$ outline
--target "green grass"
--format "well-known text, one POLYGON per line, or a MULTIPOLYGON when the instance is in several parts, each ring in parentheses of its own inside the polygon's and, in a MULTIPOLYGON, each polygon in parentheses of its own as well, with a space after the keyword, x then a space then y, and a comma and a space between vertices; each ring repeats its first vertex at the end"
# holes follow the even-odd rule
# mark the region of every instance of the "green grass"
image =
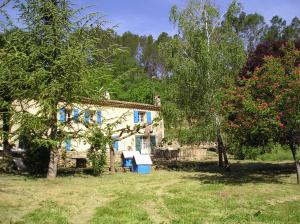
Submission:
POLYGON ((276 149, 272 151, 259 156, 258 157, 257 159, 263 161, 286 161, 288 160, 293 161, 293 159, 292 155, 291 150, 287 149, 276 149))
POLYGON ((164 164, 165 170, 152 171, 151 175, 140 175, 129 173, 118 173, 114 175, 105 175, 101 177, 95 177, 84 175, 79 175, 59 177, 54 181, 50 182, 41 178, 31 178, 22 176, 0 175, 0 223, 80 223, 194 223, 300 223, 300 187, 295 184, 296 180, 293 164, 285 163, 233 162, 231 173, 222 173, 215 164, 215 162, 193 162, 164 164))

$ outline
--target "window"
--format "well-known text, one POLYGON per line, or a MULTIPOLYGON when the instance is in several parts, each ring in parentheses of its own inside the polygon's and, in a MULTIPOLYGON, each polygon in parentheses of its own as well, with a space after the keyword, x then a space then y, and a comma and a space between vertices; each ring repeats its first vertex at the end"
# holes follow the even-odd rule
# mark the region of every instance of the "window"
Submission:
POLYGON ((138 151, 142 154, 149 154, 150 152, 150 143, 148 138, 144 136, 136 135, 135 138, 136 147, 136 151, 138 151))
POLYGON ((134 123, 144 123, 145 121, 145 117, 146 113, 142 111, 134 111, 134 123))
POLYGON ((141 123, 145 122, 144 121, 145 113, 143 112, 139 112, 138 119, 139 117, 138 121, 141 123))

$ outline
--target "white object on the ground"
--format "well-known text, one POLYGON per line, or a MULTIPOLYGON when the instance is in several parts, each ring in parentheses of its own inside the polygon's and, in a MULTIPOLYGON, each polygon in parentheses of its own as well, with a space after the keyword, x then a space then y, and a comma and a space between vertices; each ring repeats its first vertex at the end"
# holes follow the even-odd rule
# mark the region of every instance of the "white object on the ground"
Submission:
POLYGON ((152 161, 150 155, 142 155, 136 154, 138 155, 134 155, 134 159, 136 164, 139 165, 152 165, 152 161))
POLYGON ((123 151, 122 153, 125 159, 126 158, 132 158, 136 155, 140 155, 140 152, 138 151, 123 151))

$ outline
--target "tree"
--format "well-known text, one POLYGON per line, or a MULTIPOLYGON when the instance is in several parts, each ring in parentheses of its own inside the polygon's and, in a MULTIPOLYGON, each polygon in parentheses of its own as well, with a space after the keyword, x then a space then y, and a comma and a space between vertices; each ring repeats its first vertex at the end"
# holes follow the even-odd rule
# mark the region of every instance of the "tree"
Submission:
POLYGON ((266 56, 262 65, 251 72, 250 76, 240 79, 237 83, 227 90, 227 95, 224 102, 225 111, 228 113, 227 130, 239 144, 239 146, 245 145, 256 146, 264 146, 270 142, 276 142, 289 145, 296 165, 298 185, 300 182, 300 169, 299 158, 297 154, 297 148, 300 144, 300 56, 299 52, 292 42, 282 44, 281 53, 279 56, 266 56))
POLYGON ((252 52, 259 43, 265 31, 266 27, 265 21, 263 16, 257 13, 249 14, 245 13, 247 12, 242 11, 242 6, 241 4, 236 2, 237 1, 233 1, 229 7, 228 11, 225 15, 226 20, 228 25, 229 24, 230 24, 231 30, 237 34, 243 40, 245 47, 245 48, 248 52, 252 52))
POLYGON ((276 15, 277 16, 273 16, 273 18, 271 20, 271 26, 269 26, 263 38, 263 41, 267 42, 270 41, 278 41, 283 39, 283 33, 286 27, 286 21, 278 16, 276 15))
POLYGON ((290 25, 287 25, 286 21, 278 16, 276 14, 271 20, 271 25, 266 27, 266 29, 264 29, 264 34, 262 37, 262 42, 266 42, 266 43, 274 41, 286 41, 290 40, 295 41, 299 40, 300 36, 300 22, 298 17, 294 17, 291 22, 290 25))
POLYGON ((24 94, 20 93, 17 89, 20 90, 25 91, 26 85, 24 82, 24 74, 28 74, 24 69, 27 62, 27 58, 25 54, 19 53, 26 43, 28 39, 28 34, 18 29, 15 28, 10 30, 5 29, 3 34, 1 36, 0 59, 0 83, 1 87, 0 94, 0 111, 2 123, 2 127, 0 132, 3 140, 3 145, 4 153, 8 154, 11 147, 9 142, 10 134, 10 130, 13 123, 11 119, 13 112, 12 103, 16 98, 20 99, 24 98, 24 94))
POLYGON ((294 17, 292 20, 290 25, 285 28, 284 33, 283 35, 285 40, 291 40, 295 41, 300 39, 300 21, 298 17, 294 17))
MULTIPOLYGON (((100 75, 111 68, 108 59, 119 52, 116 45, 103 48, 97 47, 102 37, 96 35, 102 24, 93 14, 76 21, 76 15, 78 11, 71 8, 69 0, 27 0, 17 5, 20 14, 20 18, 28 35, 27 41, 23 43, 23 47, 16 52, 16 56, 24 55, 27 63, 21 68, 27 72, 22 73, 22 80, 26 88, 20 90, 19 95, 23 94, 25 100, 19 100, 19 105, 25 105, 24 109, 16 114, 14 119, 21 124, 18 133, 25 132, 27 136, 31 136, 31 140, 40 146, 47 147, 50 151, 50 159, 47 175, 48 179, 54 179, 57 174, 57 167, 60 156, 62 143, 73 135, 75 139, 77 134, 70 131, 72 117, 68 117, 67 122, 58 122, 57 115, 58 110, 62 107, 68 112, 74 103, 82 93, 90 90, 87 86, 86 77, 91 76, 90 72, 96 67, 101 71, 96 74, 100 75), (26 105, 35 106, 39 109, 35 115, 29 113, 26 109, 26 105)), ((92 89, 89 95, 91 97, 100 97, 100 94, 92 89)), ((19 65, 15 63, 13 66, 17 69, 19 65)))
MULTIPOLYGON (((287 41, 272 41, 268 42, 265 42, 260 44, 256 47, 255 51, 248 55, 247 61, 245 65, 239 74, 240 79, 241 78, 247 78, 252 75, 256 68, 261 66, 264 62, 264 58, 267 56, 279 57, 283 56, 283 53, 281 49, 283 44, 287 41)), ((299 40, 295 42, 295 46, 299 51, 300 49, 300 42, 299 40)))
MULTIPOLYGON (((175 101, 179 107, 183 109, 190 129, 196 129, 198 134, 198 142, 203 141, 217 141, 219 154, 219 165, 223 167, 223 155, 225 162, 225 168, 229 166, 224 145, 224 134, 221 130, 223 119, 220 112, 221 106, 220 96, 222 95, 222 88, 230 82, 240 69, 244 58, 244 52, 242 42, 238 36, 230 29, 231 25, 229 20, 224 19, 217 9, 208 1, 199 1, 191 0, 185 9, 181 10, 174 6, 171 11, 171 20, 178 26, 179 34, 170 41, 165 44, 161 45, 161 52, 166 59, 167 65, 170 69, 174 77, 176 84, 176 92, 175 101), (224 20, 223 25, 220 24, 224 20)), ((234 9, 232 5, 227 13, 227 17, 234 9)), ((234 6, 239 7, 233 2, 234 6)))

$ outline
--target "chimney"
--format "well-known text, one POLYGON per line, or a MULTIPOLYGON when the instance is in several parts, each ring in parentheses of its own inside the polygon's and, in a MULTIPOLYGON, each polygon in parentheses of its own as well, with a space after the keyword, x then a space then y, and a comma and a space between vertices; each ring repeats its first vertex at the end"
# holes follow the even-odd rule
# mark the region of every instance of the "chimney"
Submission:
POLYGON ((104 95, 104 99, 109 100, 110 100, 110 95, 108 91, 105 91, 103 95, 104 95))
POLYGON ((154 105, 157 106, 161 106, 161 100, 159 95, 155 96, 154 97, 154 105))

